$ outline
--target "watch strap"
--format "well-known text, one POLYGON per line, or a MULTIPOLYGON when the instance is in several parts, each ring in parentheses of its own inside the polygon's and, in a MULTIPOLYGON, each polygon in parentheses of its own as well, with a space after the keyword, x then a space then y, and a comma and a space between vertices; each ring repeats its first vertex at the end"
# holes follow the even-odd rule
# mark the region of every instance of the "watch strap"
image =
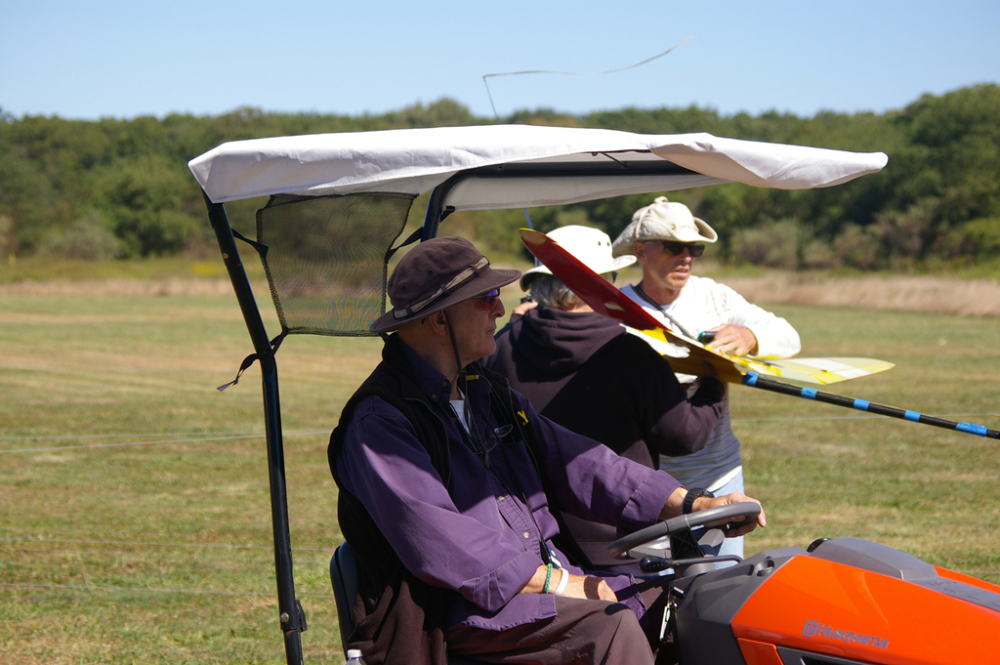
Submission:
POLYGON ((693 509, 693 505, 696 499, 703 496, 709 498, 714 498, 714 494, 706 489, 697 487, 689 489, 682 503, 682 514, 690 514, 693 509))

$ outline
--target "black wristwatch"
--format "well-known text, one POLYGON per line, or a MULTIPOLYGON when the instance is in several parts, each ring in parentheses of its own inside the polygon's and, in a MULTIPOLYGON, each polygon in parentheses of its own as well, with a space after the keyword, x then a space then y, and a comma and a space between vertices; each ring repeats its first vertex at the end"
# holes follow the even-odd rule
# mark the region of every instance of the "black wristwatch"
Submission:
POLYGON ((711 492, 702 488, 690 488, 682 503, 682 514, 689 514, 692 512, 694 501, 698 498, 703 496, 709 498, 713 498, 716 496, 711 492))

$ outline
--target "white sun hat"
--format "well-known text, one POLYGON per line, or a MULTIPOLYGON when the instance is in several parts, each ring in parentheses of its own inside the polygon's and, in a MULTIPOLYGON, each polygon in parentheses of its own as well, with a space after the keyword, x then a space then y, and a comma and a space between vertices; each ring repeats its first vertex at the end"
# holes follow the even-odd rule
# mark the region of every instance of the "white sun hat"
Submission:
MULTIPOLYGON (((637 259, 631 255, 616 258, 612 256, 612 245, 610 237, 599 229, 578 225, 567 225, 551 231, 547 235, 598 275, 617 271, 634 263, 637 259)), ((552 275, 551 270, 536 260, 536 266, 522 274, 519 284, 522 290, 527 291, 529 283, 539 274, 552 275)))
POLYGON ((641 208, 634 213, 632 221, 613 242, 613 256, 632 255, 632 244, 637 241, 660 240, 670 240, 687 243, 697 242, 714 243, 718 238, 717 233, 704 221, 693 216, 686 205, 676 202, 670 202, 667 197, 662 196, 656 198, 651 205, 641 208))

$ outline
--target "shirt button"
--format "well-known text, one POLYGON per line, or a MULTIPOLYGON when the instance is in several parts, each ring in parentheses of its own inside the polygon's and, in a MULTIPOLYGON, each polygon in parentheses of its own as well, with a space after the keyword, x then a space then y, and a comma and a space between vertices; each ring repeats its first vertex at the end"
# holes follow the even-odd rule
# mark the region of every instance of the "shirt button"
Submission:
POLYGON ((524 538, 526 539, 530 538, 530 533, 526 531, 523 534, 524 538))
POLYGON ((504 496, 500 496, 498 499, 499 502, 503 502, 505 501, 505 497, 504 496))

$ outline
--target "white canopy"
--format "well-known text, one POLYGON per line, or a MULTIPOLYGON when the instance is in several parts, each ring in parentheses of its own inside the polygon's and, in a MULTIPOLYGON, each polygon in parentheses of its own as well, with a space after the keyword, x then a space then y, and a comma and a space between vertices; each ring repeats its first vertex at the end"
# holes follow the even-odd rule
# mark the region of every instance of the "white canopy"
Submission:
POLYGON ((460 171, 507 164, 552 164, 621 167, 621 174, 628 175, 628 164, 663 164, 664 159, 693 173, 654 175, 483 179, 473 178, 462 182, 448 194, 447 205, 460 209, 514 208, 568 203, 633 193, 662 191, 731 182, 781 189, 802 189, 833 186, 882 169, 888 161, 884 153, 862 153, 722 138, 703 133, 672 135, 644 135, 610 130, 512 125, 412 129, 270 138, 225 143, 189 162, 189 168, 213 203, 277 194, 291 194, 315 196, 364 192, 425 193, 460 171))

